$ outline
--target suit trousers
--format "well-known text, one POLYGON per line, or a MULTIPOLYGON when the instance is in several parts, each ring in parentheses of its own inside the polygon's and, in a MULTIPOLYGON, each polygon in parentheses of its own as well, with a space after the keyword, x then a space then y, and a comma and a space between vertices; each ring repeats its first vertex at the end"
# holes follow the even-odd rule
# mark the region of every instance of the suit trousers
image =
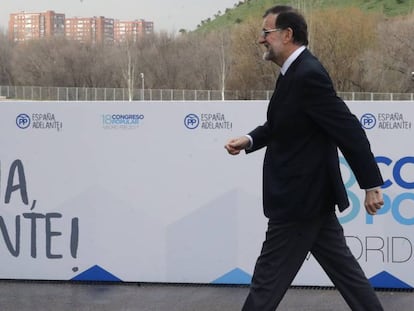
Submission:
POLYGON ((373 289, 357 261, 346 244, 343 229, 334 212, 308 220, 288 222, 269 220, 268 227, 260 256, 257 260, 249 292, 244 305, 241 311, 272 311, 276 309, 303 263, 309 250, 322 267, 352 310, 357 311, 378 311, 383 309, 373 289))

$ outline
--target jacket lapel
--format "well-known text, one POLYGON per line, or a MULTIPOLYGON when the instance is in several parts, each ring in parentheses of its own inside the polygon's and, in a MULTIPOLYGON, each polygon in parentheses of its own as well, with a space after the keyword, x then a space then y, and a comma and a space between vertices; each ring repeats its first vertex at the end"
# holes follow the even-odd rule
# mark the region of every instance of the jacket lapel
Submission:
POLYGON ((292 86, 291 80, 294 79, 295 73, 297 68, 304 58, 308 57, 311 55, 307 48, 305 49, 290 66, 283 76, 282 73, 280 73, 276 83, 276 87, 269 104, 267 112, 268 122, 272 112, 278 106, 284 103, 284 99, 289 93, 292 86))

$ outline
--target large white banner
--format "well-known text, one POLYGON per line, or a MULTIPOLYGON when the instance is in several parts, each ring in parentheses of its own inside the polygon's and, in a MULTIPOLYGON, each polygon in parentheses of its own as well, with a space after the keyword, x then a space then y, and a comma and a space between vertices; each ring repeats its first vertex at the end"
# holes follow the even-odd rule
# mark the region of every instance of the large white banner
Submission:
MULTIPOLYGON (((248 284, 266 231, 266 220, 262 214, 261 193, 261 175, 263 150, 247 155, 229 156, 223 146, 229 138, 247 133, 265 120, 267 101, 237 101, 231 102, 4 102, 0 104, 0 258, 0 279, 97 280, 143 282, 233 283, 248 284)), ((414 102, 349 102, 349 106, 365 127, 385 180, 384 190, 386 203, 379 215, 372 217, 366 214, 363 205, 363 195, 345 161, 341 166, 352 206, 339 216, 344 226, 349 245, 373 284, 379 287, 410 288, 414 286, 413 254, 414 234, 414 155, 413 140, 414 102)), ((293 283, 297 285, 332 285, 311 255, 310 255, 293 283)))

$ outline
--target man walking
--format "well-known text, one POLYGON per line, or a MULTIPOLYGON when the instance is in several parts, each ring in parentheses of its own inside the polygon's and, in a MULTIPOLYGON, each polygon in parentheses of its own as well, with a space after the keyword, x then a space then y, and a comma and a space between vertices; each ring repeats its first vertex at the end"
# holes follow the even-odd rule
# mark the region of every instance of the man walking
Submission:
POLYGON ((263 23, 263 28, 259 41, 266 49, 263 57, 281 67, 281 72, 267 110, 267 121, 246 135, 231 140, 224 146, 231 155, 238 155, 242 149, 249 153, 266 147, 263 169, 263 202, 264 214, 269 219, 267 232, 260 256, 257 260, 249 293, 242 311, 272 311, 276 309, 310 251, 338 289, 352 310, 375 311, 383 309, 372 287, 346 244, 342 228, 335 214, 335 205, 343 212, 349 204, 340 171, 337 148, 339 148, 349 164, 361 188, 366 190, 365 207, 369 214, 374 215, 383 204, 381 187, 383 181, 368 140, 359 122, 346 105, 336 94, 330 77, 319 61, 307 50, 308 36, 306 21, 300 13, 288 6, 275 6, 265 12, 263 23))

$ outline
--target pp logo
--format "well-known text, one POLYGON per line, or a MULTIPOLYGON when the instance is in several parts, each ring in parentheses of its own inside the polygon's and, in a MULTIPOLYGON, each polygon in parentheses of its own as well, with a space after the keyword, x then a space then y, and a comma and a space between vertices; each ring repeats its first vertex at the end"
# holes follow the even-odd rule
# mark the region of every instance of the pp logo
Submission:
POLYGON ((184 120, 184 125, 189 129, 194 129, 198 127, 200 122, 199 117, 197 115, 193 114, 190 114, 186 116, 184 120))
POLYGON ((16 118, 16 124, 19 128, 24 129, 28 128, 30 125, 31 121, 30 117, 26 114, 19 114, 16 118))
POLYGON ((373 129, 376 124, 376 119, 374 115, 370 113, 367 113, 363 115, 360 120, 362 126, 366 129, 373 129))

